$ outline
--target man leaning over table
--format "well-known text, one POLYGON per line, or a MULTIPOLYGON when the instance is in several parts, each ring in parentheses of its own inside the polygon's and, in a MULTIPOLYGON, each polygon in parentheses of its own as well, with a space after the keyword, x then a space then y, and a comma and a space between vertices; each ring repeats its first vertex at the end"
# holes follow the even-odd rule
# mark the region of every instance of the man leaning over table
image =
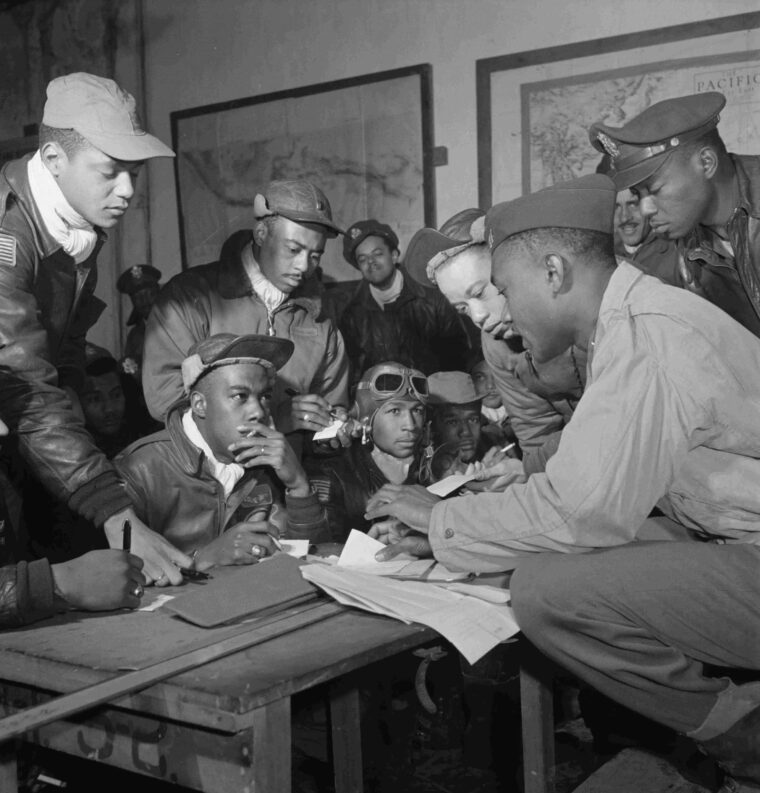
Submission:
POLYGON ((419 533, 400 538, 381 554, 389 558, 401 550, 432 554, 449 567, 496 572, 518 566, 511 580, 512 602, 521 629, 540 649, 607 696, 696 740, 728 773, 725 790, 760 791, 760 684, 735 685, 727 678, 706 677, 702 664, 760 670, 760 547, 760 396, 760 342, 727 314, 685 290, 670 287, 624 263, 615 265, 612 234, 615 187, 607 177, 593 174, 493 207, 487 219, 495 285, 507 295, 515 324, 536 360, 546 360, 572 343, 589 351, 587 387, 546 470, 502 491, 439 501, 423 491, 388 485, 369 502, 368 518, 394 516, 419 533), (682 541, 642 542, 636 538, 655 505, 685 534, 682 541))
MULTIPOLYGON (((84 337, 104 308, 93 294, 97 278, 97 255, 106 238, 105 230, 116 227, 133 198, 135 180, 146 159, 175 156, 167 146, 141 128, 134 98, 111 80, 87 73, 74 73, 55 78, 48 84, 37 152, 6 164, 0 173, 0 412, 11 431, 10 445, 16 446, 23 460, 49 491, 78 513, 104 528, 111 547, 121 548, 124 521, 132 521, 132 551, 144 560, 146 580, 163 585, 182 581, 177 567, 190 561, 137 518, 112 465, 94 443, 75 407, 74 389, 84 381, 84 337)), ((3 532, 2 542, 19 544, 18 498, 8 509, 14 513, 13 530, 3 532)), ((6 448, 0 468, 7 482, 18 472, 18 463, 6 448)))

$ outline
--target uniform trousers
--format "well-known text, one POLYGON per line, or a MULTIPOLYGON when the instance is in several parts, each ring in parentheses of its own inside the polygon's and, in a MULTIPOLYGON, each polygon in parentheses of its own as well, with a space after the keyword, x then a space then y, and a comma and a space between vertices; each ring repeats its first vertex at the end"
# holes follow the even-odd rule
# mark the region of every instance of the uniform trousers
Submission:
POLYGON ((635 543, 615 548, 576 554, 537 553, 518 567, 511 580, 512 605, 521 630, 542 652, 605 695, 635 711, 699 740, 722 733, 743 715, 760 704, 760 682, 735 686, 728 678, 705 675, 704 664, 760 671, 760 548, 754 545, 664 541, 635 543))

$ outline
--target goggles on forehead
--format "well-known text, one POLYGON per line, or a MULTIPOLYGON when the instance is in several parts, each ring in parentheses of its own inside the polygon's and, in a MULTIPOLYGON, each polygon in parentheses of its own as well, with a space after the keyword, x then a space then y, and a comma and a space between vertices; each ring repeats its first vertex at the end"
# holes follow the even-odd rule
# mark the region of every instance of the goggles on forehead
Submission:
POLYGON ((427 377, 417 370, 393 366, 386 367, 382 366, 376 367, 369 380, 363 380, 358 383, 357 390, 369 390, 376 398, 387 399, 409 393, 424 404, 428 402, 429 392, 427 377))

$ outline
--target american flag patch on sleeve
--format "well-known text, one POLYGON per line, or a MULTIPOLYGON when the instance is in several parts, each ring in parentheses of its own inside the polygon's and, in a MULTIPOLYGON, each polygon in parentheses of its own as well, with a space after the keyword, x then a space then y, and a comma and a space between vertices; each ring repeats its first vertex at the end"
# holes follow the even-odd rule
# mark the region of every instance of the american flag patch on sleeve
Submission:
POLYGON ((0 265, 15 267, 16 265, 16 240, 14 237, 0 233, 0 265))
POLYGON ((318 502, 324 504, 329 503, 331 492, 331 482, 329 478, 327 479, 317 478, 310 480, 313 492, 316 492, 318 498, 318 502))

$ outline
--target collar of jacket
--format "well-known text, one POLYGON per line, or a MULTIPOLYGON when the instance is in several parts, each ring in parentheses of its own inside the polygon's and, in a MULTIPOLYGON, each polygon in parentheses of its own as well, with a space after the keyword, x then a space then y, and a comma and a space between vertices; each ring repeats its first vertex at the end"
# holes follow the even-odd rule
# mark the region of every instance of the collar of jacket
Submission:
MULTIPOLYGON (((416 299, 425 298, 425 288, 408 275, 402 265, 397 268, 401 271, 404 280, 402 290, 398 298, 393 303, 387 305, 401 305, 412 301, 416 299)), ((372 296, 369 290, 369 284, 366 280, 362 278, 354 292, 354 300, 364 305, 380 308, 372 296)))
MULTIPOLYGON (((5 165, 0 173, 0 227, 2 227, 5 216, 13 202, 17 202, 34 230, 34 239, 39 257, 44 258, 49 256, 61 249, 61 244, 49 233, 34 201, 28 179, 27 165, 34 152, 19 159, 11 161, 5 165)), ((98 239, 93 254, 97 253, 107 239, 105 232, 100 227, 95 227, 98 239)))
MULTIPOLYGON (((253 230, 240 230, 232 234, 223 244, 219 262, 219 270, 218 291, 223 299, 233 299, 249 296, 259 301, 242 263, 241 256, 242 250, 253 243, 253 230)), ((286 306, 299 307, 306 310, 315 320, 321 312, 321 299, 304 294, 304 286, 299 286, 281 305, 277 311, 286 306)))
POLYGON ((750 216, 760 219, 760 157, 751 155, 743 155, 729 154, 734 165, 738 181, 740 197, 738 208, 744 209, 750 216))

